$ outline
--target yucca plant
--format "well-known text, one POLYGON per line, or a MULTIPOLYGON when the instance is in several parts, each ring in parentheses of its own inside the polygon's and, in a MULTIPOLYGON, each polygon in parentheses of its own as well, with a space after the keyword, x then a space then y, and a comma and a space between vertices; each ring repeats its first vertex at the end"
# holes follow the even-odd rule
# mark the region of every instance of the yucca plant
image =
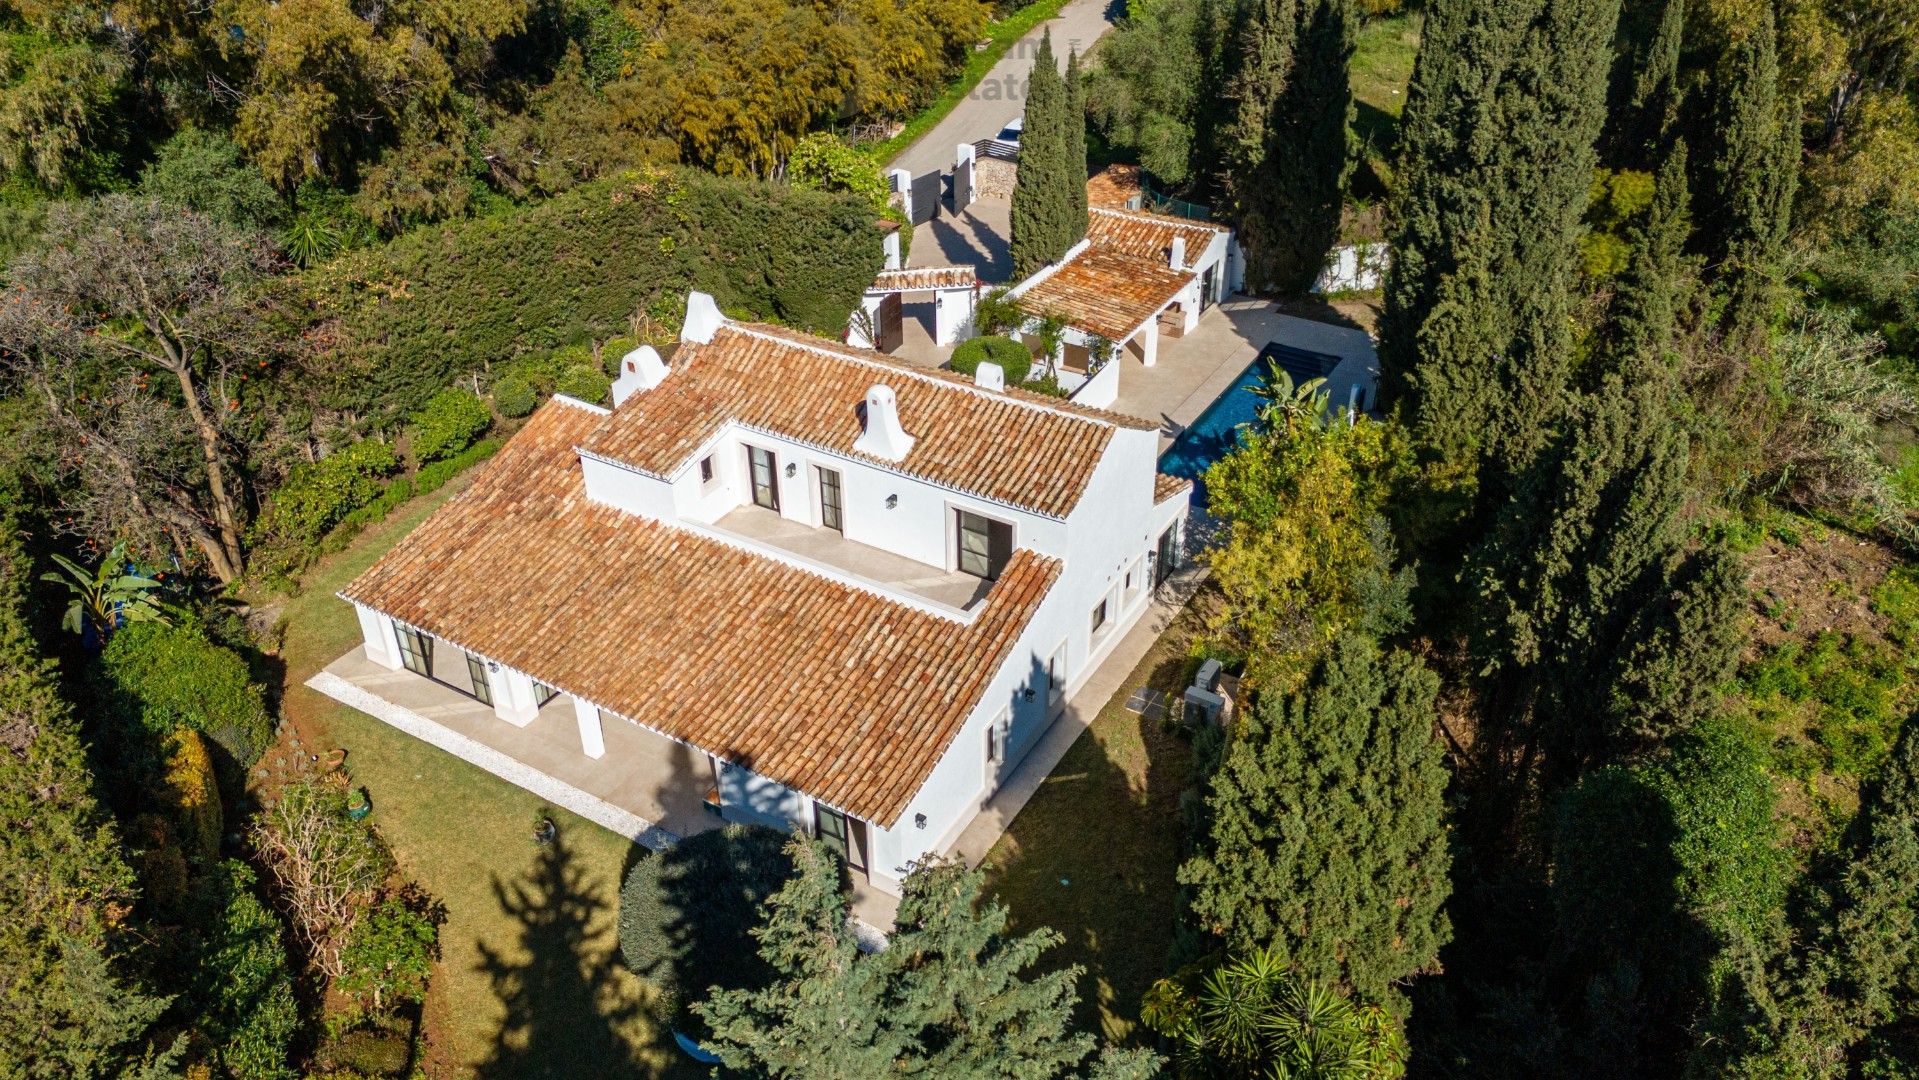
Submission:
POLYGON ((92 572, 58 553, 51 556, 63 572, 46 572, 41 580, 63 584, 73 595, 62 622, 62 627, 76 634, 82 633, 89 619, 104 638, 120 626, 140 622, 167 622, 165 616, 154 595, 161 582, 137 573, 125 572, 127 564, 124 543, 115 545, 92 572))

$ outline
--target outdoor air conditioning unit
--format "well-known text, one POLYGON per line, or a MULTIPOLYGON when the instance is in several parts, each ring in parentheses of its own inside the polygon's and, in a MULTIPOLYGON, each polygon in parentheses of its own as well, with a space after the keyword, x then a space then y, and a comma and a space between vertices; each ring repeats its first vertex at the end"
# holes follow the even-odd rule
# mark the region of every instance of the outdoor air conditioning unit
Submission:
POLYGON ((1217 660, 1209 659, 1202 663, 1195 675, 1192 685, 1184 691, 1185 718, 1187 723, 1194 726, 1219 723, 1226 705, 1225 698, 1217 692, 1221 674, 1221 665, 1217 660))

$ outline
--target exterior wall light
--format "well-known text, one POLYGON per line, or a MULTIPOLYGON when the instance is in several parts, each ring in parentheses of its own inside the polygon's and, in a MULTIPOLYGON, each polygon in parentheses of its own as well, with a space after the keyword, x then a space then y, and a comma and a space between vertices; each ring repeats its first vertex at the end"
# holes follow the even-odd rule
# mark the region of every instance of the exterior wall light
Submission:
POLYGON ((897 494, 889 494, 886 499, 885 505, 887 509, 892 509, 897 507, 898 502, 898 498, 897 494))
POLYGON ((921 813, 915 815, 915 827, 922 830, 926 828, 927 820, 925 814, 921 813))
POLYGON ((784 470, 786 478, 794 478, 797 474, 797 464, 789 461, 786 465, 784 470))
POLYGON ((1022 699, 1028 702, 1034 700, 1036 693, 1032 687, 1029 686, 1022 689, 1022 699))

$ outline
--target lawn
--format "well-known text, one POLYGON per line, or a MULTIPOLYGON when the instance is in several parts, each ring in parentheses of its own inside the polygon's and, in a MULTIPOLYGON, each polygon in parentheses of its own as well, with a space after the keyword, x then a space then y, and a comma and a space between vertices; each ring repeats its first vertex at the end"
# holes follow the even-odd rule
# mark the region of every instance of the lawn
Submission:
POLYGON ((441 960, 434 975, 426 1013, 428 1075, 482 1078, 697 1075, 647 1019, 646 988, 619 961, 614 931, 619 877, 636 849, 628 840, 581 819, 554 811, 561 826, 558 842, 542 848, 532 840, 532 825, 543 804, 529 793, 303 687, 304 680, 359 641, 358 624, 351 607, 333 595, 464 484, 456 481, 443 490, 410 502, 307 575, 303 595, 287 603, 281 656, 287 673, 284 712, 301 741, 315 748, 345 747, 353 780, 371 792, 375 822, 409 877, 445 906, 441 960))
POLYGON ((1358 30, 1349 69, 1350 82, 1356 101, 1353 129, 1366 175, 1355 178, 1355 189, 1374 195, 1383 193, 1401 116, 1420 38, 1420 17, 1406 14, 1370 20, 1358 30))
POLYGON ((1188 744, 1157 720, 1147 720, 1123 707, 1130 690, 1145 685, 1175 691, 1186 669, 1187 619, 1184 615, 1152 647, 1042 785, 984 861, 991 892, 1010 909, 1016 930, 1049 925, 1065 937, 1048 960, 1083 966, 1081 1023, 1112 1041, 1135 1038, 1140 998, 1154 981, 1166 974, 1174 920, 1182 825, 1178 798, 1190 779, 1191 757, 1188 744))

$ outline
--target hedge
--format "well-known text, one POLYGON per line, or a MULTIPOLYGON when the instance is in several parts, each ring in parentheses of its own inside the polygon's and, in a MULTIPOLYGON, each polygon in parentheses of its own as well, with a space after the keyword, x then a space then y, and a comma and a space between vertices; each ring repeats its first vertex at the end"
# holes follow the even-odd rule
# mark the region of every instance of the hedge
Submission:
POLYGON ((174 829, 185 855, 196 863, 208 863, 217 858, 223 829, 223 811, 214 768, 204 740, 197 731, 185 728, 172 732, 170 753, 164 778, 163 800, 173 820, 174 829))
POLYGON ((504 376, 494 384, 491 393, 495 407, 507 418, 520 418, 530 415, 539 404, 538 392, 529 378, 520 372, 513 372, 504 376))
POLYGON ((610 392, 610 380, 600 371, 591 367, 575 367, 561 372, 556 382, 555 392, 592 404, 605 404, 610 392))
POLYGON ((310 546, 352 511, 380 496, 384 479, 400 467, 392 448, 382 441, 368 439, 340 448, 317 462, 301 463, 290 470, 286 482, 275 491, 251 530, 255 543, 271 547, 277 545, 310 546))
POLYGON ((251 767, 271 742, 275 726, 260 686, 252 681, 247 663, 238 653, 209 639, 199 625, 184 622, 179 624, 137 623, 117 631, 103 651, 100 664, 122 711, 148 730, 165 736, 181 726, 203 734, 242 767, 251 767))
POLYGON ((990 361, 1003 368, 1006 385, 1018 385, 1024 382, 1031 370, 1033 358, 1029 349, 1021 342, 1005 336, 989 335, 968 339, 956 347, 949 360, 949 366, 953 371, 970 376, 975 374, 981 362, 990 361))
POLYGON ((349 254, 293 279, 294 301, 316 311, 337 343, 319 386, 324 404, 377 419, 410 413, 459 376, 493 368, 523 354, 627 332, 631 315, 694 287, 713 294, 722 309, 836 336, 883 262, 881 240, 870 204, 856 196, 809 191, 771 182, 730 179, 677 168, 649 171, 582 186, 545 202, 506 214, 411 231, 379 248, 349 254))
POLYGON ((412 415, 411 451, 415 460, 424 463, 451 457, 470 446, 492 424, 492 418, 484 402, 474 393, 460 388, 447 388, 434 395, 423 408, 412 415))
POLYGON ((713 986, 744 989, 764 987, 774 977, 750 933, 762 917, 764 904, 793 875, 792 861, 784 850, 789 838, 784 833, 759 827, 734 824, 690 836, 662 852, 640 858, 630 869, 622 886, 618 925, 620 947, 627 966, 660 989, 672 1003, 672 1021, 683 1030, 699 1021, 686 1008, 713 986))

